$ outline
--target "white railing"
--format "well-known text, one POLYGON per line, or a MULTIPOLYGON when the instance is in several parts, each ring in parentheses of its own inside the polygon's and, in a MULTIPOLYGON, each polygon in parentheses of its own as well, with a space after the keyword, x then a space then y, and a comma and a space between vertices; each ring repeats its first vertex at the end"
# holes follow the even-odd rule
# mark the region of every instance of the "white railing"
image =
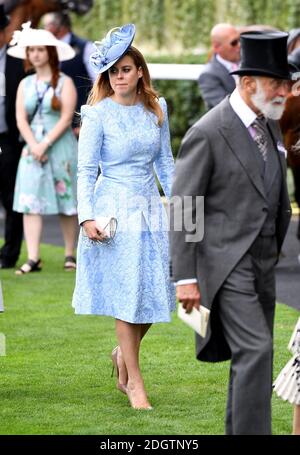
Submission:
POLYGON ((198 80, 199 76, 203 70, 204 64, 165 64, 149 63, 148 66, 150 73, 152 79, 175 80, 198 80))

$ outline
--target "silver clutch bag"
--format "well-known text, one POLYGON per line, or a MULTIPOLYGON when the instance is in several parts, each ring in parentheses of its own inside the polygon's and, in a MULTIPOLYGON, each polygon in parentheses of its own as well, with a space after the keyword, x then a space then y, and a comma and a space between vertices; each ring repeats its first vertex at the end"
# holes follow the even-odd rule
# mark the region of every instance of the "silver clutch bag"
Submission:
MULTIPOLYGON (((104 244, 108 244, 112 242, 116 234, 117 228, 118 223, 116 218, 114 217, 107 217, 97 216, 95 222, 96 220, 96 225, 99 229, 105 233, 106 237, 101 240, 89 240, 94 243, 104 244)), ((87 236, 83 227, 82 229, 82 233, 86 238, 87 236)))
POLYGON ((114 217, 103 217, 100 216, 96 217, 96 224, 98 228, 105 232, 106 236, 103 240, 99 241, 99 243, 103 243, 107 244, 111 242, 114 238, 116 234, 117 228, 117 219, 114 217))

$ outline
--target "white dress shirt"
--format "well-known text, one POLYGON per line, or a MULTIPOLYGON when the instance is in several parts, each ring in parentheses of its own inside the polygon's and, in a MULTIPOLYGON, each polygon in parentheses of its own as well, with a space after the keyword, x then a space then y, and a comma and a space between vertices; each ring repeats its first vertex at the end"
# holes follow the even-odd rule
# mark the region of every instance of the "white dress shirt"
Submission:
MULTIPOLYGON (((227 69, 229 73, 237 69, 239 65, 236 63, 223 59, 219 54, 215 54, 216 56, 216 58, 220 64, 221 64, 227 69)), ((232 76, 237 84, 238 77, 237 75, 232 75, 232 76)))
POLYGON ((229 72, 233 70, 233 65, 237 65, 232 62, 224 59, 218 54, 214 54, 216 55, 216 60, 217 58, 218 62, 222 64, 228 71, 229 72))
POLYGON ((231 95, 229 99, 230 104, 232 108, 237 115, 245 126, 248 129, 253 122, 254 122, 257 117, 257 116, 253 110, 247 105, 241 96, 239 92, 238 88, 236 88, 231 95))

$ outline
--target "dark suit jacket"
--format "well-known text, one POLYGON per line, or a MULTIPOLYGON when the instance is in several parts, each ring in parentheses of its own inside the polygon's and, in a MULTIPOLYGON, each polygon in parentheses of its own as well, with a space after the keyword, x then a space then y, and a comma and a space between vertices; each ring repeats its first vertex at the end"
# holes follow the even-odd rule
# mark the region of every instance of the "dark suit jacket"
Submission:
POLYGON ((9 132, 10 137, 12 141, 18 143, 19 136, 19 132, 17 128, 16 121, 16 114, 15 110, 16 96, 18 86, 20 82, 25 76, 23 65, 23 60, 19 59, 6 55, 5 79, 6 89, 5 105, 6 121, 8 126, 9 132))
MULTIPOLYGON (((83 58, 84 54, 84 50, 88 40, 85 40, 72 33, 71 38, 70 44, 76 53, 74 58, 61 63, 61 71, 71 77, 75 85, 77 92, 77 99, 76 112, 80 112, 80 109, 83 104, 86 104, 88 94, 92 87, 92 82, 85 66, 83 58)), ((80 123, 80 118, 75 115, 74 120, 74 126, 80 123)))
POLYGON ((208 110, 220 103, 226 96, 232 93, 236 86, 234 78, 230 75, 228 71, 216 58, 216 56, 213 56, 212 60, 206 64, 203 71, 199 77, 198 81, 202 97, 208 110))
MULTIPOLYGON (((172 273, 174 281, 197 277, 201 294, 201 303, 211 309, 217 293, 228 276, 248 250, 260 232, 267 216, 267 202, 263 181, 260 175, 258 162, 254 157, 255 145, 247 130, 232 108, 227 97, 217 106, 202 117, 187 133, 183 140, 176 165, 172 196, 197 195, 204 196, 204 236, 202 242, 192 243, 185 243, 186 230, 170 232, 172 273)), ((216 310, 211 319, 211 326, 206 337, 198 346, 198 359, 216 361, 228 359, 230 355, 218 319, 216 310)), ((286 172, 286 164, 284 155, 278 152, 283 177, 282 182, 277 221, 276 234, 279 254, 289 223, 291 212, 285 178, 286 172)), ((272 135, 276 140, 282 138, 277 122, 268 121, 272 135)), ((176 210, 180 205, 180 201, 176 201, 171 211, 172 219, 176 210)))

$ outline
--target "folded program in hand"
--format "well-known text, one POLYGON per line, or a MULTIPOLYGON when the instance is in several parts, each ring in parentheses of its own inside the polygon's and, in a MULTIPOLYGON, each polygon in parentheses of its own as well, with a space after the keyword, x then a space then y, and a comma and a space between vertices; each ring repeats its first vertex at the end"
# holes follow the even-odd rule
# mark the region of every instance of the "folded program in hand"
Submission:
POLYGON ((209 318, 210 310, 205 307, 201 304, 199 310, 194 307, 190 313, 186 313, 186 311, 183 307, 181 303, 179 303, 178 308, 178 317, 184 322, 188 325, 202 337, 204 338, 206 335, 209 318))

